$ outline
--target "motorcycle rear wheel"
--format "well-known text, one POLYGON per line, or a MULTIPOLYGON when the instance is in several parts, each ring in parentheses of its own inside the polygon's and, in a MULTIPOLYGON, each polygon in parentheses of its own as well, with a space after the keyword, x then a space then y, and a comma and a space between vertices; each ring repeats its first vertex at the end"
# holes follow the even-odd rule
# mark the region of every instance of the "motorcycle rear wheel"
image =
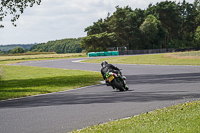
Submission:
MULTIPOLYGON (((124 91, 124 89, 123 85, 120 85, 124 83, 120 83, 115 79, 113 79, 113 83, 117 89, 121 90, 119 91, 124 91)), ((120 82, 122 82, 121 79, 120 82)))

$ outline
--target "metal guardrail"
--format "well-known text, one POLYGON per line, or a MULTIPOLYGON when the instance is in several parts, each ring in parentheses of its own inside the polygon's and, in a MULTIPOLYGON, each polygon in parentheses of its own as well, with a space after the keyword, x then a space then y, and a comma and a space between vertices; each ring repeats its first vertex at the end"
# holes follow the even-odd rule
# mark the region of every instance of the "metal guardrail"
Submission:
POLYGON ((147 54, 158 53, 162 53, 173 52, 176 50, 174 49, 149 49, 147 50, 131 50, 123 51, 119 51, 119 55, 128 55, 143 54, 147 54))

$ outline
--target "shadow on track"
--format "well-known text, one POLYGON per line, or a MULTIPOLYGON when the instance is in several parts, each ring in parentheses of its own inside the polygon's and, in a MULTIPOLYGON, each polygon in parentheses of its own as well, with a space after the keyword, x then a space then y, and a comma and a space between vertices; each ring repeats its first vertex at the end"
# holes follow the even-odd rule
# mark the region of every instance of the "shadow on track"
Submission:
POLYGON ((181 74, 173 74, 157 75, 128 75, 126 76, 128 80, 127 81, 128 84, 168 84, 185 83, 200 83, 200 73, 185 73, 181 74))
MULTIPOLYGON (((187 98, 199 98, 200 96, 200 91, 190 92, 186 90, 173 91, 171 90, 158 90, 160 91, 153 90, 155 91, 149 90, 145 91, 141 92, 135 91, 128 91, 116 93, 111 90, 105 92, 105 89, 101 91, 98 91, 105 87, 105 85, 100 85, 96 87, 88 87, 84 89, 64 92, 57 93, 45 95, 43 96, 29 97, 21 99, 0 102, 0 109, 3 108, 21 108, 36 107, 47 106, 70 105, 83 104, 104 103, 108 103, 131 102, 139 102, 162 101, 172 101, 187 98)), ((127 76, 127 81, 129 85, 137 85, 152 84, 150 85, 160 84, 193 83, 199 83, 200 81, 200 73, 186 73, 184 74, 180 74, 158 75, 132 75, 127 76)))

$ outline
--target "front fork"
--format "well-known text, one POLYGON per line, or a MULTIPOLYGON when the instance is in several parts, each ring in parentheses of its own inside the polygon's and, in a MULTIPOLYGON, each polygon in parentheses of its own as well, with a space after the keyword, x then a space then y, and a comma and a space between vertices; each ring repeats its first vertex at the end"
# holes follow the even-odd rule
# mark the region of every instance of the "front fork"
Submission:
POLYGON ((120 77, 123 81, 125 89, 127 87, 128 87, 126 83, 126 77, 122 75, 120 75, 120 77))

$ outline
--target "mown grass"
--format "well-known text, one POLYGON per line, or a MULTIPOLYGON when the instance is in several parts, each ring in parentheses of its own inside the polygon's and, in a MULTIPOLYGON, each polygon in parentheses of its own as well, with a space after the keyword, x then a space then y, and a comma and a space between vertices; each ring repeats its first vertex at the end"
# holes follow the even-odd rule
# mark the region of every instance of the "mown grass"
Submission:
POLYGON ((91 60, 87 60, 83 62, 94 63, 100 63, 105 60, 109 62, 109 63, 118 64, 143 64, 160 65, 195 65, 199 66, 200 64, 200 52, 198 51, 199 52, 195 52, 196 54, 193 53, 193 52, 173 53, 160 54, 142 55, 127 56, 121 57, 103 58, 91 60), (184 55, 186 54, 187 55, 187 53, 192 53, 185 57, 184 55), (194 56, 194 54, 195 55, 195 59, 194 56), (183 59, 183 55, 184 57, 183 59))
POLYGON ((100 73, 94 72, 75 70, 56 69, 52 68, 33 67, 25 66, 16 66, 4 65, 0 65, 0 66, 3 70, 3 76, 1 80, 0 81, 0 100, 10 99, 14 98, 23 97, 41 94, 49 93, 67 90, 95 84, 98 84, 101 79, 102 81, 102 77, 100 73))
POLYGON ((3 70, 0 65, 0 81, 1 81, 3 74, 3 70))
POLYGON ((62 54, 46 54, 42 53, 44 54, 30 55, 24 55, 8 56, 9 55, 5 56, 0 56, 0 64, 4 64, 13 63, 21 62, 29 60, 47 60, 52 59, 67 58, 75 58, 86 57, 86 54, 84 53, 78 53, 62 54))
POLYGON ((184 52, 170 53, 164 55, 165 58, 169 58, 180 59, 200 59, 200 51, 191 51, 189 52, 184 52))
POLYGON ((81 130, 75 130, 70 133, 199 133, 200 131, 200 101, 196 101, 194 102, 188 102, 183 104, 177 105, 170 107, 153 111, 151 112, 144 113, 140 115, 126 119, 122 119, 115 121, 111 121, 107 123, 89 127, 85 128, 81 130))

